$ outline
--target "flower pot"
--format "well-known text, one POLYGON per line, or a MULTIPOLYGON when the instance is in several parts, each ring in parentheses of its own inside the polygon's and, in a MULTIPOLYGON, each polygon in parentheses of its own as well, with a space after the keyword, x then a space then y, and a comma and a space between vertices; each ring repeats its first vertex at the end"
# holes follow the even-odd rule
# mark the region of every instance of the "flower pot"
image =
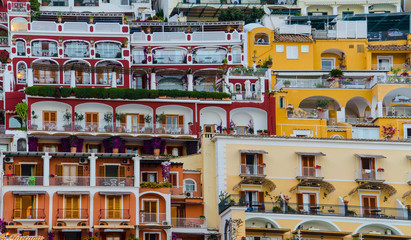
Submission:
POLYGON ((117 130, 117 132, 121 133, 122 132, 122 128, 120 127, 118 127, 117 130))
POLYGON ((58 22, 61 23, 62 21, 62 17, 58 17, 58 22))
POLYGON ((290 84, 285 84, 285 88, 289 88, 290 86, 290 84))
POLYGON ((81 6, 81 3, 75 3, 75 6, 81 6))
POLYGON ((223 130, 223 133, 226 134, 227 134, 227 130, 223 130))
POLYGON ((114 153, 118 153, 119 151, 119 149, 117 148, 113 148, 112 151, 114 153))
POLYGON ((154 155, 158 156, 160 153, 160 149, 154 149, 154 155))
POLYGON ((77 147, 72 147, 70 148, 71 152, 72 153, 78 152, 77 151, 77 147))
POLYGON ((112 132, 112 128, 106 128, 106 130, 105 128, 106 132, 112 132))
POLYGON ((45 2, 41 4, 43 5, 41 6, 48 6, 50 4, 46 2, 45 2))

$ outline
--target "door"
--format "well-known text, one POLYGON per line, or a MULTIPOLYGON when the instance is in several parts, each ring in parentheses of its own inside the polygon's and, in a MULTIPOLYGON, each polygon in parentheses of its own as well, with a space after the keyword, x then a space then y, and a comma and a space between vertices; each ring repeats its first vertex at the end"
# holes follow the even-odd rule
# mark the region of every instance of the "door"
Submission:
POLYGON ((376 215, 380 212, 377 211, 379 211, 377 207, 377 197, 375 196, 362 196, 363 210, 363 215, 365 216, 376 215))
POLYGON ((250 191, 246 191, 245 194, 245 201, 247 206, 253 210, 251 211, 255 211, 257 212, 259 207, 258 196, 258 192, 250 191))
POLYGON ((120 240, 121 238, 121 234, 119 233, 106 233, 106 240, 120 240))
POLYGON ((315 156, 306 155, 302 155, 301 157, 302 163, 302 176, 307 177, 314 177, 316 176, 315 171, 315 166, 314 168, 315 162, 315 156))
POLYGON ((144 128, 144 115, 138 114, 126 114, 125 120, 126 122, 126 127, 128 131, 131 131, 137 133, 143 126, 144 128))
POLYGON ((315 193, 297 193, 297 211, 302 212, 316 212, 318 207, 317 208, 316 201, 317 197, 315 193))
POLYGON ((144 239, 147 240, 159 240, 160 238, 159 239, 160 234, 158 233, 145 233, 144 235, 144 239))
POLYGON ((80 203, 80 196, 78 195, 67 195, 65 196, 64 197, 64 205, 65 203, 64 212, 64 218, 67 219, 78 219, 81 217, 80 214, 80 207, 79 209, 80 203))
POLYGON ((361 175, 362 179, 374 180, 376 178, 375 175, 375 159, 373 158, 361 158, 361 175))
POLYGON ((246 173, 248 174, 255 175, 257 174, 257 170, 256 172, 257 167, 256 154, 246 154, 246 173))
POLYGON ((143 200, 143 209, 144 213, 143 222, 158 222, 157 211, 157 201, 145 200, 143 200))
POLYGON ((121 204, 122 196, 107 196, 106 199, 107 203, 107 207, 106 214, 107 219, 122 219, 122 210, 121 212, 122 207, 121 204))
POLYGON ((64 240, 76 240, 81 239, 81 232, 64 232, 64 240))
POLYGON ((125 166, 115 165, 107 165, 103 166, 99 166, 100 183, 104 186, 124 186, 125 184, 125 166))
MULTIPOLYGON (((63 185, 74 185, 77 181, 77 165, 60 165, 62 169, 62 175, 58 175, 63 177, 62 178, 61 180, 63 185)), ((60 170, 58 169, 58 174, 60 170)), ((57 167, 59 168, 59 166, 57 167)))
POLYGON ((43 122, 44 130, 49 131, 56 130, 56 115, 57 115, 56 111, 43 111, 43 122))
POLYGON ((20 219, 35 219, 37 218, 37 214, 36 203, 37 195, 24 195, 18 196, 20 195, 15 195, 14 202, 14 214, 13 218, 20 219))
POLYGON ((378 58, 378 70, 380 70, 389 71, 391 68, 391 59, 389 58, 384 58, 380 57, 382 58, 378 58))
POLYGON ((98 113, 85 113, 85 126, 86 130, 90 131, 94 131, 94 132, 98 130, 99 125, 98 121, 99 117, 98 113))
POLYGON ((329 71, 333 69, 334 67, 335 69, 335 62, 334 64, 335 60, 334 59, 330 59, 322 58, 321 61, 321 70, 325 71, 329 71))

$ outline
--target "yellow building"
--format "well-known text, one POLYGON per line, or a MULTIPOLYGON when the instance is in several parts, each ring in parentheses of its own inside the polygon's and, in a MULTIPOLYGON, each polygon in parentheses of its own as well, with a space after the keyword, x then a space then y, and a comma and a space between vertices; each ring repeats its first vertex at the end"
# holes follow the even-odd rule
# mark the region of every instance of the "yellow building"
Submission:
POLYGON ((410 160, 409 151, 411 143, 398 141, 385 142, 380 140, 370 141, 335 139, 307 139, 295 138, 216 135, 204 135, 202 139, 202 150, 201 154, 180 159, 191 168, 202 168, 204 173, 202 177, 206 217, 209 228, 218 227, 223 240, 247 238, 251 240, 262 239, 269 240, 286 239, 298 236, 302 239, 353 239, 357 237, 364 239, 411 239, 410 182, 410 160))

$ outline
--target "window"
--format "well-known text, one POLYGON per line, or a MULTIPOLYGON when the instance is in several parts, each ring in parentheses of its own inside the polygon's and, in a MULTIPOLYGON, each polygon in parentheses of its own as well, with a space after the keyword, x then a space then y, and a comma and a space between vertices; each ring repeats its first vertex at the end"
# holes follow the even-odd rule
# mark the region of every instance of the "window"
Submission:
POLYGON ((321 61, 321 69, 324 71, 329 71, 335 68, 335 59, 333 58, 322 58, 321 61))
POLYGON ((287 55, 287 59, 298 59, 298 46, 288 46, 286 47, 287 53, 286 53, 287 55))
POLYGON ((11 117, 9 120, 9 128, 14 129, 23 127, 22 126, 22 121, 20 117, 14 116, 15 117, 11 117))
POLYGON ((284 52, 284 45, 276 45, 276 52, 280 52, 280 53, 284 52))
POLYGON ((241 199, 245 199, 243 200, 245 201, 247 206, 248 206, 247 211, 251 211, 256 212, 262 210, 260 211, 264 211, 264 192, 250 191, 240 191, 240 193, 241 199))
POLYGON ((142 114, 126 114, 126 115, 124 119, 125 122, 121 123, 124 124, 128 131, 135 132, 133 133, 139 132, 143 128, 145 124, 144 115, 142 114))
POLYGON ((169 179, 171 184, 172 184, 173 187, 178 187, 178 173, 170 173, 170 179, 169 179))
POLYGON ((364 45, 357 45, 357 52, 359 53, 363 53, 364 51, 364 45))
POLYGON ((309 177, 314 177, 316 176, 315 161, 315 156, 311 155, 301 155, 301 163, 302 167, 301 172, 302 176, 309 177))
POLYGON ((154 50, 154 63, 161 64, 176 64, 183 63, 186 59, 185 60, 186 51, 181 49, 156 49, 158 50, 154 50))
POLYGON ((301 48, 301 52, 304 53, 308 53, 309 51, 309 46, 307 45, 302 45, 301 48))
POLYGON ((43 111, 43 122, 44 130, 49 131, 51 131, 56 130, 57 122, 56 120, 57 116, 57 112, 55 111, 43 111))
POLYGON ((363 194, 362 199, 363 215, 367 216, 376 215, 378 214, 378 211, 374 211, 378 209, 377 206, 377 197, 375 196, 368 196, 364 195, 363 194))
POLYGON ((64 210, 64 218, 67 219, 76 219, 80 218, 80 208, 79 210, 80 202, 80 196, 78 195, 65 195, 64 198, 65 207, 64 210))
POLYGON ((159 239, 159 234, 157 233, 145 233, 144 236, 144 240, 159 240, 160 238, 159 239))
POLYGON ((313 213, 311 212, 316 212, 317 193, 297 193, 297 211, 302 212, 308 212, 313 213))
POLYGON ((253 175, 264 174, 263 162, 263 158, 262 154, 250 154, 242 153, 241 156, 241 174, 253 175))
POLYGON ((66 42, 64 45, 64 51, 65 57, 81 58, 85 57, 89 57, 89 46, 87 43, 83 42, 76 41, 72 41, 70 42, 66 42))
POLYGON ((45 152, 58 152, 58 145, 56 144, 43 144, 42 147, 42 151, 45 152))
POLYGON ((360 178, 363 179, 367 179, 371 180, 376 179, 375 162, 375 158, 367 158, 363 157, 361 158, 360 159, 361 174, 360 178))
POLYGON ((17 68, 18 70, 17 75, 17 79, 18 83, 24 84, 26 83, 27 75, 26 68, 26 64, 22 62, 20 62, 19 64, 18 62, 17 68))
POLYGON ((121 65, 120 63, 112 61, 103 61, 96 64, 96 84, 109 85, 113 84, 112 83, 113 78, 115 78, 118 85, 122 85, 123 84, 123 80, 122 75, 119 71, 120 71, 121 65))
POLYGON ((235 92, 237 93, 241 93, 242 87, 240 83, 236 83, 235 86, 235 92))
POLYGON ((406 139, 410 140, 411 138, 411 126, 405 126, 408 124, 404 124, 404 128, 405 138, 406 139))
POLYGON ((241 52, 241 48, 234 48, 232 49, 233 63, 241 63, 242 59, 241 52))
POLYGON ((189 179, 185 179, 184 182, 184 191, 194 191, 192 192, 196 191, 196 184, 194 180, 189 179))
POLYGON ((146 55, 143 49, 136 49, 138 50, 133 50, 133 63, 136 64, 143 64, 147 63, 146 56, 146 55))
POLYGON ((17 144, 17 151, 26 151, 26 147, 27 149, 26 144, 27 146, 26 142, 26 139, 20 138, 22 139, 18 139, 17 144))
POLYGON ((142 172, 142 177, 141 181, 144 182, 157 182, 157 172, 142 172))
POLYGON ((54 84, 58 83, 58 77, 59 75, 57 70, 55 70, 59 68, 56 62, 48 60, 42 60, 40 61, 36 61, 36 62, 32 64, 33 72, 33 81, 36 85, 36 83, 45 84, 54 84), (44 68, 42 67, 43 68, 34 67, 38 64, 44 66, 44 68), (48 66, 45 65, 50 65, 48 66))
POLYGON ((280 103, 279 101, 280 108, 285 108, 285 101, 284 97, 280 97, 280 103))
POLYGON ((224 59, 226 58, 227 52, 225 49, 221 48, 205 48, 201 49, 195 49, 193 52, 194 59, 194 63, 205 64, 221 64, 224 59))
POLYGON ((27 31, 28 27, 28 24, 26 19, 20 17, 16 17, 11 20, 11 31, 27 31))
POLYGON ((378 69, 376 70, 380 70, 389 71, 391 69, 392 65, 392 58, 393 60, 392 56, 385 57, 383 56, 379 56, 377 57, 378 61, 378 69))
POLYGON ((33 41, 32 44, 32 55, 35 56, 56 57, 58 56, 57 51, 57 44, 56 42, 46 41, 33 41))
POLYGON ((269 39, 269 35, 265 33, 257 33, 256 35, 255 33, 254 40, 254 44, 257 45, 269 45, 270 43, 269 39))
POLYGON ((73 77, 74 82, 77 84, 91 84, 91 78, 90 74, 91 70, 89 64, 83 61, 76 60, 68 62, 64 66, 64 80, 63 84, 70 84, 73 77))
MULTIPOLYGON (((99 166, 99 176, 102 177, 107 178, 105 179, 110 181, 108 182, 111 182, 111 179, 124 178, 125 176, 125 168, 124 166, 116 165, 105 165, 103 166, 99 166)), ((113 183, 116 183, 114 180, 113 181, 113 183)))
POLYGON ((184 125, 183 127, 184 121, 184 116, 182 115, 166 115, 166 132, 172 134, 181 134, 183 131, 184 125))
POLYGON ((97 131, 99 127, 99 113, 94 113, 86 112, 85 115, 85 127, 88 131, 93 132, 97 131))
POLYGON ((78 177, 82 177, 84 173, 84 168, 82 165, 72 164, 59 164, 58 166, 57 164, 57 169, 58 185, 71 185, 69 186, 75 185, 79 185, 79 183, 82 179, 78 177))
POLYGON ((37 207, 36 203, 37 199, 37 195, 15 195, 14 200, 14 214, 13 218, 18 219, 37 219, 37 212, 38 212, 36 208, 37 207))
POLYGON ((16 41, 17 55, 18 56, 25 56, 26 54, 25 42, 23 41, 16 41))
POLYGON ((87 152, 92 153, 98 153, 100 149, 100 145, 88 145, 87 150, 87 152))
POLYGON ((121 219, 122 217, 122 196, 112 196, 108 195, 110 196, 106 196, 106 218, 109 219, 121 219))
POLYGON ((99 58, 121 58, 121 46, 119 43, 103 42, 101 43, 96 43, 96 57, 99 58))
POLYGON ((157 222, 157 208, 158 210, 157 201, 155 200, 147 200, 143 199, 143 211, 144 213, 142 221, 144 223, 157 222))

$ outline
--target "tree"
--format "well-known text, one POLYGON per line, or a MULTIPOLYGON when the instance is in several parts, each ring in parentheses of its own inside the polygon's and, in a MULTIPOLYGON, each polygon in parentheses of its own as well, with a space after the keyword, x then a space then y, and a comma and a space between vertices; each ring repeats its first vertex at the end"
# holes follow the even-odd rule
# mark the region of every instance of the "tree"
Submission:
POLYGON ((40 4, 38 0, 30 0, 31 16, 32 19, 35 20, 39 18, 41 14, 40 13, 40 4))
POLYGON ((229 6, 229 8, 221 10, 219 15, 218 18, 219 21, 245 21, 246 24, 256 22, 256 20, 261 18, 265 14, 264 13, 263 9, 255 7, 252 8, 249 13, 245 14, 245 12, 237 8, 230 8, 229 6))
POLYGON ((24 102, 20 103, 18 103, 15 108, 16 111, 18 115, 21 119, 22 121, 22 125, 25 126, 26 126, 26 122, 28 113, 28 107, 26 103, 24 102))

